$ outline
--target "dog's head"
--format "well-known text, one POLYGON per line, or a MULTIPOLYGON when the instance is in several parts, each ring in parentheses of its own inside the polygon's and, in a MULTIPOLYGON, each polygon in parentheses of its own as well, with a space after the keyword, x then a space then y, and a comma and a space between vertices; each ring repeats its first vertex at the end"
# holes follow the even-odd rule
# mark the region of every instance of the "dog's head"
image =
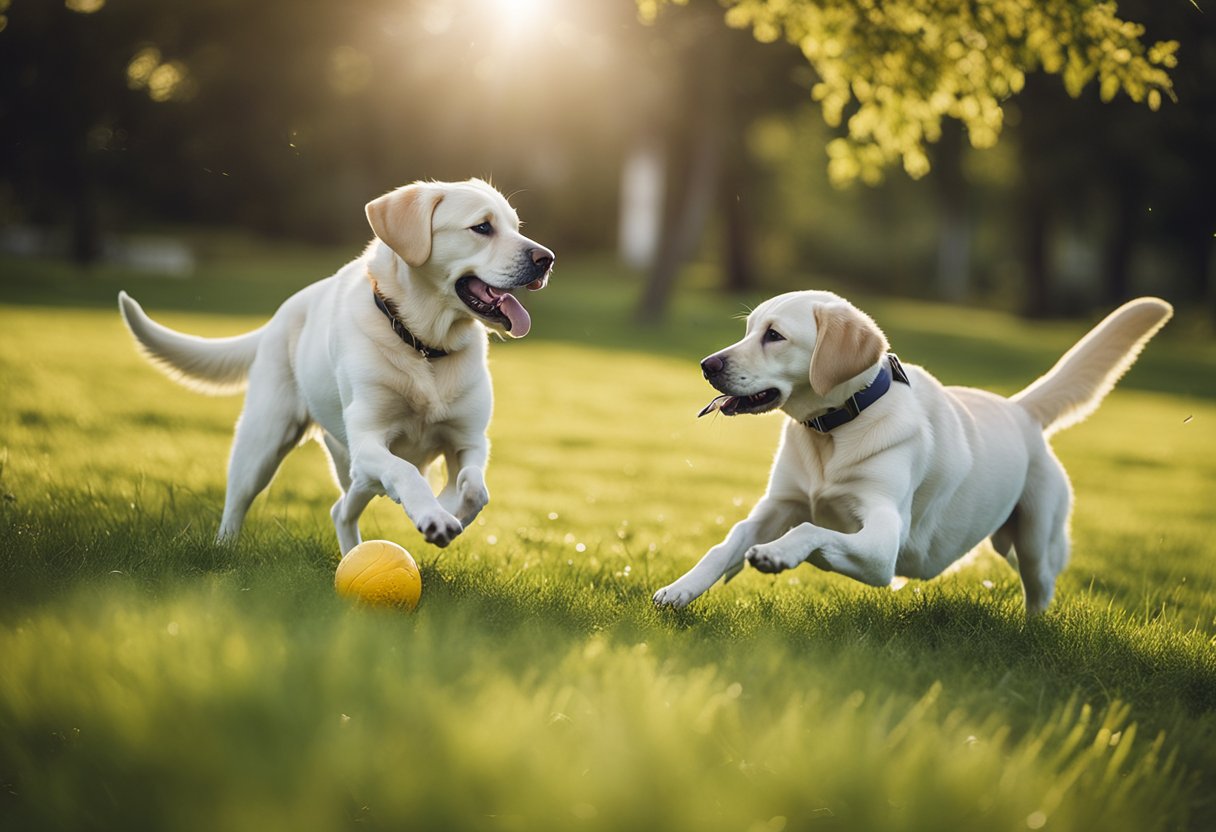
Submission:
POLYGON ((513 293, 521 289, 537 290, 546 286, 555 258, 553 252, 519 233, 520 220, 504 196, 484 181, 473 179, 458 183, 418 182, 398 188, 366 205, 367 218, 378 239, 388 246, 409 268, 410 281, 434 287, 433 298, 410 298, 411 303, 435 301, 443 310, 428 310, 433 318, 441 312, 478 319, 498 332, 521 338, 530 330, 530 315, 513 293))
POLYGON ((705 377, 722 394, 709 403, 700 415, 718 410, 728 416, 743 413, 763 413, 780 407, 800 420, 826 408, 838 406, 865 383, 858 379, 878 365, 888 348, 887 339, 872 319, 849 303, 831 292, 808 291, 783 294, 761 304, 748 316, 745 338, 703 360, 701 364, 705 377))

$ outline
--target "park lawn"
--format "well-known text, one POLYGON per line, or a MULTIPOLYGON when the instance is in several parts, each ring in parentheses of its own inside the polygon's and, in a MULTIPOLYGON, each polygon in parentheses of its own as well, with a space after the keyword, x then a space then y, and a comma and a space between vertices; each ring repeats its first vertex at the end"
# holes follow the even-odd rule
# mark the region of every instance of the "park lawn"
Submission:
MULTIPOLYGON (((315 445, 295 453, 254 509, 241 544, 228 550, 211 543, 222 502, 226 454, 240 398, 206 398, 174 386, 135 355, 111 301, 124 285, 165 323, 203 334, 231 334, 257 325, 274 306, 250 307, 307 280, 288 257, 253 265, 248 292, 207 272, 181 284, 107 272, 86 279, 48 263, 37 285, 27 264, 0 263, 0 826, 7 829, 328 830, 338 828, 617 829, 1204 829, 1216 824, 1216 550, 1212 537, 1216 473, 1216 348, 1188 336, 1186 321, 1162 335, 1096 416, 1054 442, 1077 488, 1073 558, 1047 617, 1025 624, 1016 576, 989 552, 935 582, 911 582, 899 592, 871 589, 805 566, 775 579, 749 571, 680 612, 653 610, 650 593, 677 576, 743 516, 761 491, 782 417, 694 419, 710 394, 695 361, 740 334, 742 301, 686 292, 667 328, 642 331, 628 324, 629 278, 594 262, 565 269, 533 302, 534 330, 527 340, 492 346, 496 398, 489 508, 443 553, 425 545, 393 504, 377 500, 363 519, 364 535, 400 541, 422 564, 424 599, 414 615, 352 608, 331 590, 337 550, 326 512, 337 494, 315 445)), ((928 365, 944 380, 1012 392, 1042 371, 1086 329, 1083 323, 1028 324, 996 313, 886 300, 865 302, 906 360, 928 365)))

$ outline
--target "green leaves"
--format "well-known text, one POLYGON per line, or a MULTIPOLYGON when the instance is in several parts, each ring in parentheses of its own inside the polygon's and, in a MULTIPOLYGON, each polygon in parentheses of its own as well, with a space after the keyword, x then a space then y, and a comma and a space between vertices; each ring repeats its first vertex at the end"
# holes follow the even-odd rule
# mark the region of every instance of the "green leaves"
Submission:
MULTIPOLYGON (((974 148, 990 147, 998 141, 1004 122, 1003 103, 1022 90, 1027 74, 1039 70, 1060 76, 1068 93, 1075 98, 1096 78, 1102 101, 1110 101, 1122 91, 1134 101, 1158 110, 1163 94, 1173 99, 1173 85, 1167 70, 1177 66, 1177 41, 1144 43, 1144 26, 1118 18, 1115 3, 1088 0, 993 0, 980 4, 933 0, 725 0, 727 25, 751 29, 758 41, 770 42, 782 37, 799 48, 820 78, 811 91, 829 125, 846 127, 846 136, 827 145, 832 183, 842 187, 858 179, 870 184, 880 181, 887 169, 898 163, 915 179, 931 169, 926 146, 940 138, 942 118, 962 120, 974 148)), ((664 5, 688 0, 637 0, 641 19, 652 22, 664 5)))

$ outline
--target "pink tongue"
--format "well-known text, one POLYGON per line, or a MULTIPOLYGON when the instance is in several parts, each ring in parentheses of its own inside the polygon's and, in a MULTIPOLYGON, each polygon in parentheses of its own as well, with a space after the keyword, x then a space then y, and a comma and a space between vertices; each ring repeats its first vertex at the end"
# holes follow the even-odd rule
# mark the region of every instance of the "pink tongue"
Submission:
POLYGON ((529 314, 520 302, 512 294, 503 294, 499 309, 509 320, 511 324, 509 332, 512 337, 519 338, 525 337, 530 330, 531 323, 529 314))

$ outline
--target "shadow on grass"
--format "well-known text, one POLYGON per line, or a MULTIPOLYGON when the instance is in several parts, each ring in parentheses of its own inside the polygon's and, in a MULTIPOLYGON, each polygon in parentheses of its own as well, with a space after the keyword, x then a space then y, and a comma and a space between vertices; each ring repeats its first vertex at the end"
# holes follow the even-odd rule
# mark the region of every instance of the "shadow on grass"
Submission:
MULTIPOLYGON (((994 593, 942 580, 897 593, 861 587, 824 589, 783 586, 745 598, 712 591, 686 610, 655 609, 649 600, 654 588, 605 567, 552 576, 543 569, 517 569, 462 558, 459 541, 451 552, 419 559, 426 592, 421 610, 425 615, 465 617, 492 634, 534 629, 561 643, 598 634, 624 644, 648 642, 672 653, 713 662, 730 652, 745 661, 748 643, 779 644, 792 662, 875 663, 908 678, 911 689, 923 688, 947 671, 978 680, 978 689, 1015 699, 1055 701, 1079 690, 1087 701, 1125 700, 1151 714, 1164 694, 1188 716, 1216 713, 1216 655, 1200 631, 1185 632, 1160 617, 1144 620, 1090 597, 1061 598, 1045 617, 1026 622, 1017 589, 994 593)), ((218 545, 212 539, 214 518, 185 504, 157 517, 69 497, 49 510, 34 510, 9 502, 0 509, 0 595, 5 619, 92 584, 102 588, 115 582, 155 596, 207 576, 225 575, 235 587, 287 600, 280 610, 331 596, 335 554, 329 531, 318 526, 295 534, 284 528, 247 535, 235 546, 218 545)))
MULTIPOLYGON (((650 604, 651 587, 603 568, 554 574, 464 558, 459 544, 441 556, 420 558, 425 589, 422 606, 412 615, 367 613, 384 626, 372 628, 385 651, 408 641, 415 627, 428 627, 461 644, 461 651, 487 650, 515 673, 561 673, 559 663, 574 649, 597 641, 632 650, 642 645, 673 673, 713 666, 758 696, 795 678, 840 701, 853 694, 914 697, 940 682, 951 705, 973 713, 999 713, 1016 735, 1042 722, 1059 703, 1073 699, 1100 707, 1121 700, 1148 736, 1165 731, 1183 766, 1204 781, 1198 793, 1216 793, 1216 655, 1202 633, 1182 630, 1169 621, 1141 619, 1087 595, 1061 598, 1046 617, 1026 622, 1017 589, 985 593, 947 579, 895 593, 876 589, 779 585, 751 595, 712 591, 687 610, 657 610, 650 604)), ((8 502, 0 510, 0 620, 15 624, 28 614, 74 603, 166 603, 204 587, 248 611, 259 626, 292 633, 291 644, 321 646, 331 625, 351 611, 331 590, 335 561, 329 529, 264 529, 229 547, 212 541, 214 517, 183 500, 170 515, 152 516, 69 495, 52 507, 36 509, 8 502)), ((452 662, 437 684, 468 684, 466 663, 452 662)))

